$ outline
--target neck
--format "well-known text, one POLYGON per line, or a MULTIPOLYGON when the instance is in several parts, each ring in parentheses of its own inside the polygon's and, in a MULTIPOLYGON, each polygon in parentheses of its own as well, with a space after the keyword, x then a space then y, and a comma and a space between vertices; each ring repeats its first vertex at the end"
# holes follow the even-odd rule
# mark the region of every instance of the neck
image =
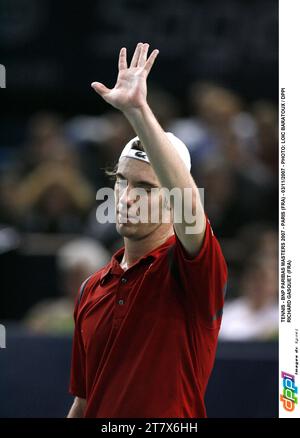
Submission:
POLYGON ((166 241, 170 236, 174 234, 173 227, 163 230, 159 226, 155 231, 143 238, 139 240, 135 240, 128 238, 124 237, 124 246, 125 248, 123 258, 120 264, 122 268, 126 270, 128 268, 134 264, 139 258, 158 247, 166 241))

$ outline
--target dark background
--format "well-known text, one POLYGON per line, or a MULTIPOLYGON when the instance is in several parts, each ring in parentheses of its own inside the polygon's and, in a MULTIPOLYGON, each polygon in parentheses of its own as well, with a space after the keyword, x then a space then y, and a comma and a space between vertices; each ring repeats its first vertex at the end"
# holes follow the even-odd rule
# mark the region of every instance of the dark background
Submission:
POLYGON ((7 68, 7 90, 1 90, 1 115, 25 115, 38 109, 51 108, 68 113, 82 112, 95 113, 101 111, 101 101, 88 89, 92 80, 100 80, 112 87, 116 76, 116 60, 120 48, 125 44, 131 52, 138 41, 145 41, 160 49, 159 61, 152 73, 151 80, 180 97, 184 97, 187 85, 196 79, 202 78, 219 81, 242 94, 246 99, 267 98, 277 101, 278 62, 277 31, 278 15, 277 2, 273 0, 228 0, 224 1, 188 0, 166 1, 128 0, 89 0, 76 2, 52 0, 0 0, 0 60, 7 68))

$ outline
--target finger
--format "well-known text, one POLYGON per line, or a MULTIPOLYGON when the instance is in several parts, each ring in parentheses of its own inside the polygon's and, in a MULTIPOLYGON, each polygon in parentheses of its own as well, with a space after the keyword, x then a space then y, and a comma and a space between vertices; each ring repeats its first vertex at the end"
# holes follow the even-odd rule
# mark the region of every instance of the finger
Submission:
POLYGON ((119 71, 122 70, 127 69, 127 51, 125 47, 121 48, 119 56, 119 71))
POLYGON ((135 67, 137 66, 138 58, 139 60, 140 51, 143 45, 143 43, 138 43, 135 50, 130 66, 131 67, 135 67))
POLYGON ((151 70, 156 58, 159 53, 159 50, 155 49, 151 54, 148 59, 145 65, 145 69, 148 75, 151 70))
POLYGON ((103 84, 98 82, 93 82, 91 85, 94 90, 100 95, 102 96, 107 93, 112 91, 103 84))
POLYGON ((145 44, 143 44, 143 45, 140 52, 139 59, 137 65, 139 67, 143 67, 145 64, 147 59, 147 55, 149 47, 149 44, 147 43, 145 44))

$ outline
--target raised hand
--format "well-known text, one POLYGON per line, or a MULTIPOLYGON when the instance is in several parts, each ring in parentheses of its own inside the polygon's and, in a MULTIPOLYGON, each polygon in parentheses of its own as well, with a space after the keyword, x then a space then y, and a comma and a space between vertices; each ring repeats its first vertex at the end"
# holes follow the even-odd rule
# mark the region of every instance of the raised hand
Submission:
POLYGON ((151 55, 147 59, 149 44, 138 43, 133 56, 129 68, 127 65, 127 53, 126 48, 121 48, 119 56, 119 71, 117 81, 113 89, 109 89, 104 84, 97 82, 93 82, 92 86, 97 93, 107 102, 116 108, 124 112, 142 107, 146 103, 147 93, 147 77, 150 72, 152 67, 159 52, 157 49, 152 51, 151 55))

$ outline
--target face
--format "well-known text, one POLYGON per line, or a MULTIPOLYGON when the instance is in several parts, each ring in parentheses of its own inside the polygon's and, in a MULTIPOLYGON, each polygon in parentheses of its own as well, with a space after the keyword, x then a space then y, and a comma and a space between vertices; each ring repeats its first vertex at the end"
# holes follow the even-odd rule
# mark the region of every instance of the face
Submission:
POLYGON ((153 189, 158 189, 161 187, 157 177, 152 168, 149 164, 132 158, 123 157, 119 162, 116 176, 115 191, 116 223, 117 231, 124 237, 137 240, 144 238, 154 232, 159 227, 170 227, 170 223, 166 224, 162 224, 162 218, 163 204, 162 195, 158 193, 153 193, 153 189), (159 221, 151 222, 151 212, 156 215, 159 221), (141 222, 141 216, 143 216, 143 220, 141 222), (146 211, 146 215, 142 214, 146 211))

